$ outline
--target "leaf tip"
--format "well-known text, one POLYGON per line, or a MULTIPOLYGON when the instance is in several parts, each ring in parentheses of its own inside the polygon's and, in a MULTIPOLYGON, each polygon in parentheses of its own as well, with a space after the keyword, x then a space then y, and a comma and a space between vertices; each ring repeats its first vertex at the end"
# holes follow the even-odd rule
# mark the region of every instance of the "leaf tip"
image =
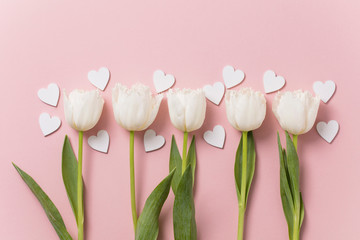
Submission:
POLYGON ((12 164, 17 171, 19 168, 13 161, 12 164))

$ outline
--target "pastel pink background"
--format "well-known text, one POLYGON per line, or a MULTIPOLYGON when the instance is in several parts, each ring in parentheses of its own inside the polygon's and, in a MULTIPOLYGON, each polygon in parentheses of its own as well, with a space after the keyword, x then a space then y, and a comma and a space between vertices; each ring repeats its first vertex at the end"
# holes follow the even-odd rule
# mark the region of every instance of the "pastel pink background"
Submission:
MULTIPOLYGON (((74 150, 78 146, 76 132, 67 125, 64 119, 62 96, 57 109, 42 103, 37 96, 37 90, 54 81, 62 89, 94 89, 87 79, 87 71, 105 66, 111 70, 111 79, 103 94, 106 101, 103 114, 98 125, 85 134, 85 140, 102 128, 111 134, 109 154, 98 153, 85 145, 84 179, 86 186, 86 240, 113 239, 133 239, 129 191, 128 132, 117 125, 113 117, 111 102, 111 90, 117 81, 127 85, 139 82, 149 85, 155 91, 152 81, 153 71, 159 69, 176 76, 176 87, 198 88, 222 80, 222 68, 229 64, 246 72, 245 81, 237 88, 247 86, 263 91, 262 78, 264 71, 272 69, 287 79, 285 90, 306 89, 312 91, 313 81, 335 80, 337 87, 336 93, 327 104, 321 103, 317 121, 338 120, 341 129, 333 143, 329 144, 319 137, 315 129, 299 138, 301 184, 306 210, 301 239, 360 240, 359 216, 360 212, 360 169, 358 127, 359 110, 360 42, 359 1, 313 0, 257 0, 137 1, 106 0, 102 1, 2 0, 0 4, 0 65, 1 97, 0 142, 1 150, 0 173, 0 235, 2 239, 22 240, 57 239, 56 234, 38 202, 11 165, 12 161, 33 176, 55 203, 62 215, 70 233, 76 239, 76 225, 61 178, 61 150, 65 134, 69 134, 74 150), (43 112, 59 116, 63 122, 60 130, 44 138, 38 124, 38 116, 43 112)), ((196 131, 198 160, 195 194, 198 240, 236 239, 238 209, 233 173, 234 157, 240 135, 226 120, 224 101, 218 106, 208 102, 206 119, 202 128, 196 131), (224 150, 212 147, 204 142, 202 134, 217 124, 223 125, 227 132, 224 150)), ((267 94, 268 110, 263 126, 255 132, 257 154, 256 171, 250 195, 246 218, 245 235, 248 240, 270 239, 287 240, 287 226, 282 210, 279 189, 279 164, 275 134, 280 128, 270 108, 274 94, 267 94)), ((168 116, 167 102, 163 101, 157 118, 151 128, 166 138, 166 145, 160 150, 145 154, 143 144, 143 132, 136 133, 135 151, 137 207, 142 209, 147 196, 167 173, 171 135, 175 134, 178 143, 182 142, 182 134, 173 127, 168 116)), ((173 196, 171 192, 160 216, 160 240, 173 239, 172 220, 173 196)))

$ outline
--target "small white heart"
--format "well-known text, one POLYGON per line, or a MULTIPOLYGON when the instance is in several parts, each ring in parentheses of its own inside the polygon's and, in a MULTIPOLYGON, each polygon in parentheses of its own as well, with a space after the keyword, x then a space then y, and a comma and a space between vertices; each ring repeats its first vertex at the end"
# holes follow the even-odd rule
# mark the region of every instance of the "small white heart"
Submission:
POLYGON ((244 72, 240 70, 239 69, 235 71, 235 69, 231 66, 225 66, 223 69, 223 78, 225 85, 227 89, 231 88, 239 84, 244 80, 245 76, 244 72))
POLYGON ((154 130, 150 129, 149 129, 145 132, 144 137, 144 143, 145 151, 148 152, 156 150, 161 148, 165 143, 165 139, 164 137, 160 135, 156 135, 156 133, 154 130))
POLYGON ((46 136, 54 132, 59 128, 61 124, 61 120, 57 117, 56 116, 52 117, 47 113, 42 113, 39 118, 39 122, 41 130, 44 136, 46 136))
POLYGON ((209 144, 215 147, 219 148, 223 148, 225 139, 225 129, 220 125, 216 125, 213 129, 213 131, 206 131, 203 136, 204 140, 209 144))
POLYGON ((336 136, 338 132, 339 128, 339 125, 337 121, 333 120, 332 120, 327 123, 325 122, 318 122, 316 128, 319 135, 329 143, 331 143, 336 136))
POLYGON ((222 82, 217 82, 212 85, 206 85, 203 87, 203 91, 205 92, 206 99, 207 98, 212 102, 218 106, 221 101, 225 92, 225 88, 222 82))
POLYGON ((99 130, 96 136, 90 136, 88 139, 88 145, 95 150, 96 150, 100 152, 106 153, 108 152, 109 144, 109 135, 107 131, 105 130, 99 130))
POLYGON ((174 76, 170 74, 166 74, 162 71, 160 70, 158 70, 154 72, 153 76, 153 80, 155 87, 157 93, 159 93, 167 90, 172 87, 175 82, 175 80, 174 76))
POLYGON ((327 103, 334 93, 336 88, 336 86, 334 82, 330 80, 329 80, 324 83, 320 81, 318 81, 314 82, 313 87, 314 92, 318 95, 319 95, 321 100, 325 103, 327 103))
POLYGON ((99 71, 93 70, 89 71, 88 74, 88 80, 96 87, 102 90, 103 91, 107 85, 109 81, 110 76, 110 72, 108 68, 104 67, 103 67, 98 70, 99 71))
POLYGON ((37 94, 40 99, 40 100, 49 105, 56 107, 58 103, 60 92, 58 85, 55 83, 50 83, 47 88, 43 88, 39 89, 37 94))
POLYGON ((263 80, 264 85, 265 93, 270 93, 279 90, 285 85, 285 81, 284 77, 280 76, 276 76, 275 72, 271 70, 269 70, 264 73, 263 80))

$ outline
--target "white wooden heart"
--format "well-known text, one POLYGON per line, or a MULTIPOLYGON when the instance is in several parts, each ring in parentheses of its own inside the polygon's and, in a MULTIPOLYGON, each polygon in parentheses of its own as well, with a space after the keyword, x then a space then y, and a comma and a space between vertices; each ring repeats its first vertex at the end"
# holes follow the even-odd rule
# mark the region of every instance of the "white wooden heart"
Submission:
POLYGON ((103 67, 98 70, 99 71, 93 70, 89 71, 88 74, 88 80, 96 87, 102 90, 103 91, 107 85, 109 81, 110 76, 110 72, 108 68, 104 67, 103 67))
POLYGON ((161 70, 156 70, 153 74, 153 80, 156 91, 158 93, 165 91, 172 87, 175 82, 175 78, 174 76, 170 74, 166 74, 161 70))
POLYGON ((275 72, 271 70, 269 70, 265 72, 263 76, 263 81, 265 92, 266 93, 270 93, 279 90, 285 85, 285 81, 284 77, 280 76, 276 76, 275 72))
POLYGON ((223 97, 225 92, 225 88, 222 82, 215 82, 212 86, 210 85, 206 85, 202 88, 205 93, 206 98, 208 99, 215 104, 218 105, 221 101, 223 97))
POLYGON ((331 143, 336 136, 339 130, 339 126, 338 122, 334 120, 330 120, 328 123, 324 122, 318 122, 316 126, 317 131, 321 137, 327 141, 329 143, 331 143))
POLYGON ((227 89, 231 88, 239 84, 244 80, 245 76, 244 72, 240 70, 239 69, 235 71, 235 69, 231 66, 225 66, 223 69, 223 78, 225 85, 227 89))
POLYGON ((225 130, 221 125, 217 125, 213 128, 213 132, 209 130, 204 133, 203 137, 206 142, 211 145, 218 148, 223 148, 225 140, 225 130))
POLYGON ((325 103, 327 103, 333 95, 335 91, 336 87, 335 83, 333 81, 329 80, 324 83, 320 81, 318 81, 314 82, 313 87, 314 92, 318 95, 319 95, 321 100, 325 103))
POLYGON ((108 151, 110 138, 108 132, 105 130, 99 130, 96 136, 90 136, 88 139, 88 145, 95 150, 99 151, 100 152, 107 153, 108 151))
POLYGON ((57 117, 56 116, 50 117, 51 116, 47 113, 42 113, 39 118, 39 122, 40 128, 44 136, 46 136, 54 132, 59 128, 61 124, 61 120, 57 117))
POLYGON ((56 107, 58 103, 60 92, 58 85, 55 83, 50 83, 47 88, 43 88, 39 89, 37 94, 40 99, 40 100, 49 105, 56 107))
POLYGON ((155 130, 149 129, 145 132, 144 137, 144 143, 145 151, 148 152, 160 149, 165 143, 165 139, 164 137, 160 135, 156 135, 156 132, 154 131, 155 130))

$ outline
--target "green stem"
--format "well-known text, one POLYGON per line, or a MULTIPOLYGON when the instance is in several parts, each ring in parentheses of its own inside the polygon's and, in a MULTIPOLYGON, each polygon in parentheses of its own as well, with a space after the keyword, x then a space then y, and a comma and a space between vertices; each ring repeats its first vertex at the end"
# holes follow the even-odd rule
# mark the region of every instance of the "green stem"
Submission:
MULTIPOLYGON (((295 212, 293 220, 293 235, 291 240, 299 240, 300 234, 300 202, 296 201, 294 202, 295 206, 295 212)), ((295 148, 296 152, 297 151, 298 139, 298 135, 293 135, 293 141, 295 148)))
POLYGON ((294 224, 293 229, 293 235, 291 239, 292 240, 299 240, 300 238, 300 231, 299 227, 300 223, 299 224, 300 219, 299 215, 297 215, 301 212, 297 210, 296 210, 298 214, 297 214, 294 216, 293 223, 294 224))
POLYGON ((244 224, 245 208, 241 207, 239 203, 239 210, 238 227, 238 238, 236 239, 240 240, 243 240, 243 236, 244 224))
POLYGON ((184 173, 187 166, 186 162, 187 154, 187 144, 188 136, 188 132, 184 132, 183 145, 182 163, 182 174, 184 173))
POLYGON ((83 189, 82 172, 82 168, 83 148, 83 132, 79 130, 79 140, 78 159, 78 165, 77 184, 77 197, 78 213, 77 215, 78 217, 77 221, 78 225, 78 240, 82 240, 84 239, 83 228, 84 219, 83 200, 83 189))
POLYGON ((244 220, 246 208, 246 189, 247 169, 247 138, 248 132, 243 130, 242 135, 243 139, 242 154, 242 173, 240 194, 239 211, 238 232, 238 240, 243 240, 244 220))
POLYGON ((130 178, 131 196, 131 201, 132 215, 133 221, 134 231, 136 231, 137 219, 136 203, 135 196, 135 182, 134 163, 134 131, 130 131, 130 178))
POLYGON ((293 135, 293 142, 296 150, 297 152, 298 135, 293 135))

